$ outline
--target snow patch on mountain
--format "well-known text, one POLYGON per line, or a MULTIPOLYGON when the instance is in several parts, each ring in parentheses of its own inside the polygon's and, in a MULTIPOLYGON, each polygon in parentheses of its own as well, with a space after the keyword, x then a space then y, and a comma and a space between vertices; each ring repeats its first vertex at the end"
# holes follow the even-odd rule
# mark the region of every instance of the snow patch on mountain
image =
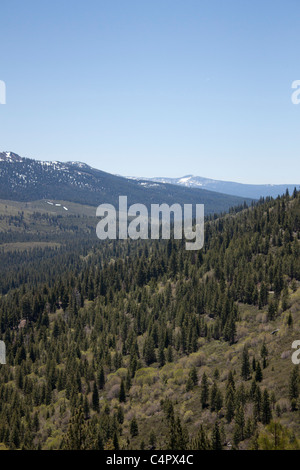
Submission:
POLYGON ((194 188, 203 189, 229 195, 258 199, 261 197, 266 197, 270 196, 276 198, 277 196, 285 193, 287 188, 291 194, 295 187, 299 189, 299 184, 288 184, 284 185, 264 184, 259 185, 236 183, 237 182, 216 180, 198 176, 189 175, 177 178, 159 177, 146 178, 148 177, 128 177, 126 178, 138 181, 140 185, 145 185, 147 188, 145 181, 153 183, 159 183, 177 185, 183 186, 189 188, 194 188))

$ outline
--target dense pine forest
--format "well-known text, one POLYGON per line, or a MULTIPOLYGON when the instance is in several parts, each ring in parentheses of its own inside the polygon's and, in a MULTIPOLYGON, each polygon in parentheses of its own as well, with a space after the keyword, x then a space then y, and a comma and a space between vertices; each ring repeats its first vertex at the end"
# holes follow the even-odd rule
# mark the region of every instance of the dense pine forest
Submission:
POLYGON ((240 207, 221 217, 210 216, 206 223, 204 249, 196 252, 186 252, 184 241, 98 241, 91 217, 50 216, 40 213, 31 216, 17 212, 10 216, 1 213, 0 221, 9 225, 12 230, 0 233, 0 337, 7 347, 7 365, 0 365, 0 449, 166 449, 171 450, 300 449, 300 397, 299 366, 292 364, 292 342, 300 339, 300 193, 295 190, 292 195, 263 199, 249 207, 240 207), (42 245, 29 243, 36 240, 43 241, 42 245))

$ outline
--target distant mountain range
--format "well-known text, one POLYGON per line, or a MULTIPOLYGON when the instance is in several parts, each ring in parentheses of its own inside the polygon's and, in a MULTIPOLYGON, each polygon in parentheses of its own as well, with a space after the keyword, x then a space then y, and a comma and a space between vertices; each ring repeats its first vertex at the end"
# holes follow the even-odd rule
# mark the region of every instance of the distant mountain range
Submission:
POLYGON ((200 188, 146 180, 136 180, 107 173, 93 168, 84 163, 73 161, 64 163, 57 161, 46 162, 21 157, 13 152, 1 152, 0 157, 0 199, 20 201, 55 200, 67 201, 96 206, 102 203, 118 204, 118 197, 125 194, 128 198, 128 204, 142 203, 148 206, 153 203, 205 204, 205 214, 218 213, 227 211, 232 207, 242 205, 244 201, 250 205, 252 198, 238 197, 200 188))
POLYGON ((300 184, 287 184, 275 185, 265 184, 261 185, 245 184, 227 181, 215 180, 198 176, 189 175, 179 178, 167 178, 161 177, 149 178, 129 177, 137 181, 144 180, 162 183, 173 184, 185 187, 194 188, 200 188, 225 194, 254 199, 258 199, 262 197, 266 197, 270 196, 274 198, 285 193, 287 188, 291 194, 296 186, 297 190, 300 188, 300 184))

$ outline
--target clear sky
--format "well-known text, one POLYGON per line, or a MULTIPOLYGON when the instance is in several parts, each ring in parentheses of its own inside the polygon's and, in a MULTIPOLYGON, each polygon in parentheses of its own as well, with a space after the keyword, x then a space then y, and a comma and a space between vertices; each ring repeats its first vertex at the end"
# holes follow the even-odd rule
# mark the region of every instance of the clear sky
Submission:
POLYGON ((181 176, 189 174, 248 183, 300 183, 300 107, 291 103, 292 82, 300 79, 299 45, 300 41, 300 4, 298 0, 1 0, 0 80, 5 81, 7 89, 7 105, 0 105, 0 150, 11 150, 23 156, 44 160, 80 160, 102 170, 123 175, 150 176, 181 176))

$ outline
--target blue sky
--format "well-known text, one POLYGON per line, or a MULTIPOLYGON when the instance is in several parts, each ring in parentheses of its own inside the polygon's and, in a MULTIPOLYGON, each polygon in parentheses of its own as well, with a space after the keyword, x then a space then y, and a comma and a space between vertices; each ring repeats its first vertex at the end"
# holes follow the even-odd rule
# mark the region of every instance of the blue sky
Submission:
POLYGON ((300 106, 292 105, 292 81, 299 79, 300 0, 89 0, 81 1, 1 0, 0 80, 5 81, 7 88, 7 105, 0 105, 0 150, 12 150, 23 156, 44 160, 80 160, 105 171, 125 175, 160 176, 181 176, 189 174, 248 183, 299 183, 300 106))

